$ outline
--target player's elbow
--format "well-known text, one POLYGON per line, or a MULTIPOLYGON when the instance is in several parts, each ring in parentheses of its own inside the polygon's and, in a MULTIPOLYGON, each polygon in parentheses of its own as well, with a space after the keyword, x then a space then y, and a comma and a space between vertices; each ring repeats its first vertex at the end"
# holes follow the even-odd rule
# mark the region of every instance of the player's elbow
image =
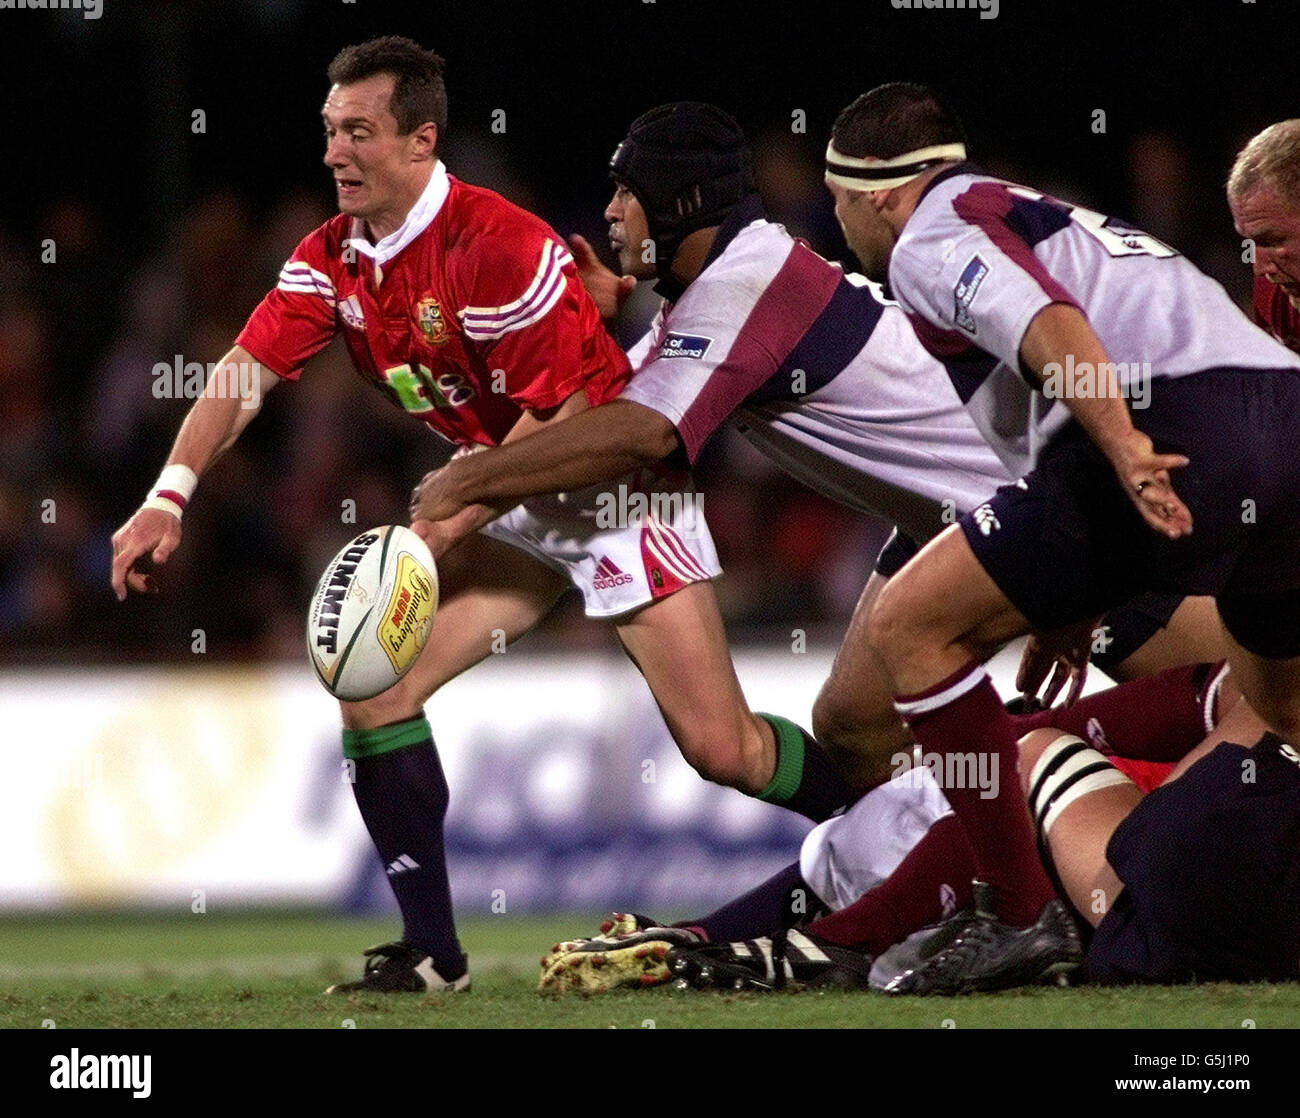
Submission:
POLYGON ((628 440, 628 448, 636 457, 638 465, 652 465, 674 454, 680 445, 676 428, 669 419, 654 410, 635 403, 626 402, 625 406, 636 411, 630 414, 634 436, 628 440))

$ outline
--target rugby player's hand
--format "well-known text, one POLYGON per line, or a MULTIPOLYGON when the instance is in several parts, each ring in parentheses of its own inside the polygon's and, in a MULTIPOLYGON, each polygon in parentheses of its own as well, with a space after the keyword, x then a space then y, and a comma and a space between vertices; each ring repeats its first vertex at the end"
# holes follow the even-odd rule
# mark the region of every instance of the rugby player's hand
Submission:
POLYGON ((177 517, 163 510, 154 508, 141 508, 112 536, 113 558, 111 581, 114 592, 119 601, 126 600, 128 589, 141 593, 156 591, 150 567, 164 564, 181 541, 181 524, 177 517))
POLYGON ((412 518, 411 528, 425 543, 436 561, 454 546, 481 526, 482 518, 476 515, 479 510, 469 506, 453 517, 437 520, 412 518))
POLYGON ((464 502, 454 495, 451 484, 451 472, 449 467, 443 467, 426 474, 413 490, 410 505, 411 522, 422 521, 443 521, 457 516, 467 507, 464 502))
POLYGON ((637 283, 636 277, 629 275, 620 277, 601 262, 589 242, 579 234, 569 236, 568 241, 581 282, 595 303, 602 319, 612 319, 617 316, 622 305, 637 283))
POLYGON ((1070 707, 1079 697, 1085 683, 1094 635, 1097 629, 1099 619, 1068 626, 1043 634, 1032 634, 1027 642, 1016 679, 1016 687, 1023 695, 1037 698, 1044 708, 1051 707, 1064 686, 1069 683, 1064 705, 1070 707), (1052 675, 1046 689, 1040 696, 1039 692, 1050 670, 1052 675))
POLYGON ((1169 471, 1188 465, 1189 459, 1179 454, 1157 454, 1150 439, 1140 431, 1131 428, 1122 439, 1110 448, 1108 456, 1125 492, 1151 528, 1172 539, 1192 534, 1192 515, 1172 487, 1169 471))

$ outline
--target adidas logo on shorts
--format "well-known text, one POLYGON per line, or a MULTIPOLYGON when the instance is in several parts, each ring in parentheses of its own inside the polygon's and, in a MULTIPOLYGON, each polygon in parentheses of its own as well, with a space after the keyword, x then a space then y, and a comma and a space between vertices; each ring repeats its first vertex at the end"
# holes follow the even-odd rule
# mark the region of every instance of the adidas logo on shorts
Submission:
POLYGON ((593 581, 594 588, 598 590, 608 590, 633 581, 633 576, 622 571, 606 556, 602 556, 596 561, 596 576, 593 581))

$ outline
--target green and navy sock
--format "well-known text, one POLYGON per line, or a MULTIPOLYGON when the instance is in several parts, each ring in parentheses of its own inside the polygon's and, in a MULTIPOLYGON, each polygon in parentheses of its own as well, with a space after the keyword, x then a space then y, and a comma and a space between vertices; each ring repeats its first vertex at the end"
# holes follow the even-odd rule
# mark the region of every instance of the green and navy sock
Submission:
POLYGON ((828 819, 848 803, 852 797, 847 784, 824 750, 811 735, 789 720, 775 715, 759 713, 760 717, 771 723, 775 734, 777 754, 775 774, 767 786, 757 794, 757 798, 785 807, 818 822, 828 819))
POLYGON ((463 976, 466 967, 454 923, 443 836, 443 822, 449 802, 449 791, 427 719, 422 717, 372 729, 343 731, 343 754, 355 764, 354 796, 403 915, 403 940, 429 953, 436 971, 448 982, 463 976))

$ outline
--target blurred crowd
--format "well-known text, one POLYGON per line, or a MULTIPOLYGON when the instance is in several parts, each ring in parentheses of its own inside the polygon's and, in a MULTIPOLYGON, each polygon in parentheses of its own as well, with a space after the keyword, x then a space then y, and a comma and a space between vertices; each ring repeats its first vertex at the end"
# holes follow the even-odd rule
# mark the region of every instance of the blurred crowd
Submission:
MULTIPOLYGON (((110 221, 70 194, 43 213, 36 242, 0 228, 0 660, 12 665, 58 662, 191 661, 199 651, 210 660, 301 657, 305 610, 318 574, 340 545, 366 526, 405 521, 410 488, 451 449, 392 405, 354 372, 337 343, 316 358, 298 384, 278 387, 238 444, 204 477, 184 521, 185 542, 158 578, 160 593, 119 605, 109 590, 110 535, 144 499, 191 401, 156 397, 153 372, 157 363, 213 362, 225 352, 297 241, 332 213, 323 194, 292 193, 255 212, 237 193, 215 192, 198 198, 155 250, 138 259, 124 253, 110 221)), ((708 447, 696 475, 725 571, 718 587, 729 629, 737 639, 791 639, 791 630, 837 639, 871 567, 888 526, 841 509, 784 477, 730 430, 708 447)), ((1169 136, 1152 132, 1129 145, 1125 216, 1183 251, 1243 300, 1250 279, 1215 185, 1194 172, 1189 155, 1169 136)), ((821 177, 818 150, 806 138, 779 131, 755 138, 758 176, 771 214, 830 258, 846 258, 821 177)), ((448 149, 449 169, 539 211, 563 232, 600 233, 599 220, 546 207, 486 143, 472 138, 448 149)), ((571 595, 543 628, 565 647, 608 642, 608 627, 586 622, 571 595)), ((1037 177, 1034 185, 1088 205, 1080 189, 1037 177)), ((1017 178, 1023 169, 990 163, 992 171, 1017 178)))

